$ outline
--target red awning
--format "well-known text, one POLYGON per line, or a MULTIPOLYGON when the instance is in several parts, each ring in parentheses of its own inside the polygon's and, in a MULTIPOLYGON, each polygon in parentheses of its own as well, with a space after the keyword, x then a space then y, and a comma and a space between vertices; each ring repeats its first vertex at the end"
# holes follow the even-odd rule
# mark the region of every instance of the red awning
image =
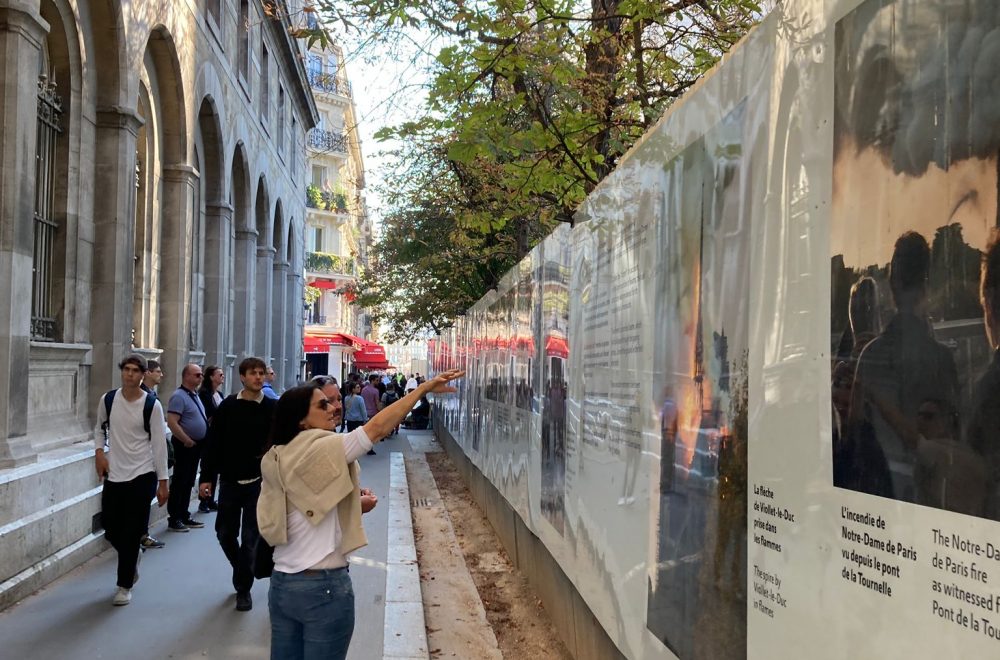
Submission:
POLYGON ((383 370, 391 367, 388 363, 384 348, 380 345, 362 338, 345 333, 338 333, 345 341, 351 342, 357 350, 353 355, 355 365, 359 368, 369 370, 383 370))
POLYGON ((369 343, 368 345, 361 348, 354 353, 353 357, 356 365, 361 368, 370 369, 387 368, 387 358, 383 347, 377 344, 369 343))
POLYGON ((350 346, 350 342, 344 341, 339 333, 329 334, 305 333, 304 338, 304 353, 327 353, 330 347, 335 345, 340 346, 350 346))
POLYGON ((321 280, 316 280, 307 284, 307 286, 310 286, 314 288, 326 290, 333 290, 337 288, 337 283, 333 282, 334 281, 319 279, 321 280))
POLYGON ((374 343, 365 339, 352 335, 345 333, 337 333, 346 340, 355 344, 359 349, 365 345, 374 343))
POLYGON ((567 359, 569 355, 569 351, 568 344, 565 338, 554 335, 549 335, 546 339, 545 350, 546 356, 552 356, 567 359))

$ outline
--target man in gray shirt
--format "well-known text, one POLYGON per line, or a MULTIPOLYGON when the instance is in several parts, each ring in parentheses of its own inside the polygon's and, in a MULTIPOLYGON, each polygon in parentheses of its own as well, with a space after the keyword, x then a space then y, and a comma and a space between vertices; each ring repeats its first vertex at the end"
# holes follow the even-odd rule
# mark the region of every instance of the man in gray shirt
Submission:
POLYGON ((189 509, 191 494, 194 485, 201 452, 200 442, 206 437, 208 425, 206 412, 198 396, 197 391, 203 377, 201 366, 188 363, 183 369, 181 377, 182 384, 171 396, 168 404, 167 423, 171 431, 175 463, 170 498, 168 504, 168 529, 177 532, 187 532, 191 528, 202 528, 205 524, 192 518, 189 509))

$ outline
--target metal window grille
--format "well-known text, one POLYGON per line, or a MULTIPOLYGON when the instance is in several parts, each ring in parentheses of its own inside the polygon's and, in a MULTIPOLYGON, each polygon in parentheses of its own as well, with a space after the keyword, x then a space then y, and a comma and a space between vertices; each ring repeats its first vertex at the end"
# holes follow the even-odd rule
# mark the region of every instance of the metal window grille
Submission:
POLYGON ((40 76, 38 83, 36 165, 34 216, 31 328, 31 338, 35 340, 54 341, 56 337, 56 320, 54 316, 52 301, 53 253, 58 224, 54 217, 55 160, 56 142, 61 129, 62 104, 55 90, 55 83, 48 80, 46 76, 40 76))

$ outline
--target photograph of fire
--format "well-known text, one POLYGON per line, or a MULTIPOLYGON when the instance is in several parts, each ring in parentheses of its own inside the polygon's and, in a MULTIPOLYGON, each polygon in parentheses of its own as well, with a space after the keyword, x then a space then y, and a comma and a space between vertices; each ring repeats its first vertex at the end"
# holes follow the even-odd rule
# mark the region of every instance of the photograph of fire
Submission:
POLYGON ((868 0, 837 23, 835 37, 835 101, 833 191, 831 234, 831 364, 832 478, 835 487, 1000 521, 1000 368, 995 349, 1000 341, 1000 250, 993 240, 998 223, 997 197, 1000 135, 1000 6, 990 0, 881 1, 868 0))
POLYGON ((745 104, 740 105, 712 130, 689 146, 667 168, 662 190, 664 220, 658 242, 661 265, 658 284, 655 362, 662 381, 655 385, 660 432, 659 497, 652 504, 656 554, 650 561, 647 628, 680 658, 744 658, 746 627, 747 351, 749 251, 749 213, 740 201, 747 173, 743 167, 742 144, 745 104), (716 629, 727 630, 726 636, 713 634, 716 629))

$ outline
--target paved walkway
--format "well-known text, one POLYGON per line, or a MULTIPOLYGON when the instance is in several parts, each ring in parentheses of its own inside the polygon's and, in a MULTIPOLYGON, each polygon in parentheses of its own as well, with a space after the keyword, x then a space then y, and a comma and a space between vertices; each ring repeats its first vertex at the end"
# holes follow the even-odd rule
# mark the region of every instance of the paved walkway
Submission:
MULTIPOLYGON (((230 584, 231 569, 217 543, 213 527, 215 514, 199 515, 207 527, 184 534, 166 532, 164 521, 151 531, 168 545, 162 549, 145 552, 141 567, 141 579, 135 588, 130 606, 116 608, 110 604, 115 587, 116 554, 107 551, 0 614, 0 656, 5 658, 88 659, 230 658, 253 659, 269 657, 269 622, 267 610, 267 581, 258 581, 253 588, 254 609, 246 613, 235 612, 235 597, 230 584)), ((383 646, 388 548, 389 471, 391 452, 410 453, 405 432, 376 446, 377 455, 362 457, 362 483, 381 497, 378 507, 364 518, 369 545, 352 558, 351 574, 356 596, 356 622, 349 660, 380 660, 383 656, 383 646)))

